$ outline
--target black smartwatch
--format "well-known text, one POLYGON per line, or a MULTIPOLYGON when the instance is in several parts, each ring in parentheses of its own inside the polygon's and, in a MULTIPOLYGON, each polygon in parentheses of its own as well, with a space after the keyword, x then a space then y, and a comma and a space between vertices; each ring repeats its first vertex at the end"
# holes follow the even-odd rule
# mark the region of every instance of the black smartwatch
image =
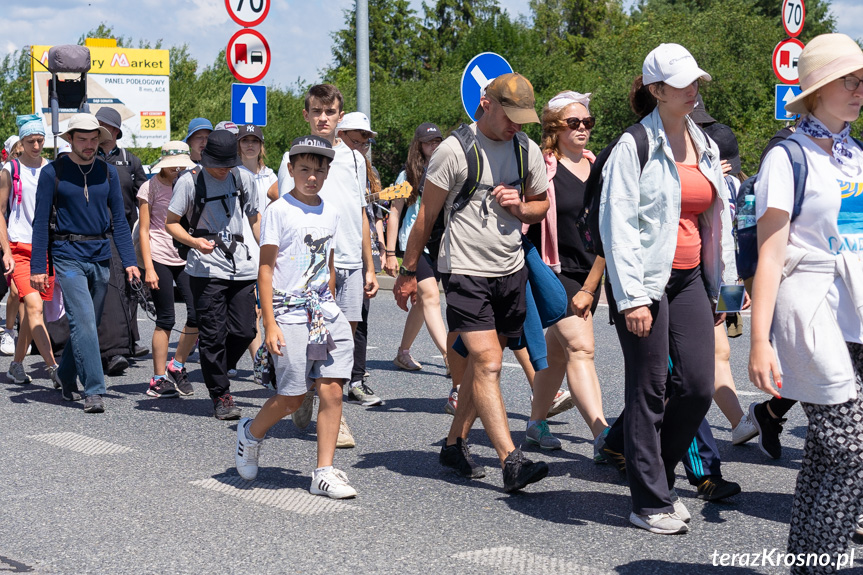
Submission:
POLYGON ((406 269, 402 264, 399 269, 399 274, 400 276, 409 277, 415 277, 416 275, 416 271, 414 270, 410 270, 406 269))

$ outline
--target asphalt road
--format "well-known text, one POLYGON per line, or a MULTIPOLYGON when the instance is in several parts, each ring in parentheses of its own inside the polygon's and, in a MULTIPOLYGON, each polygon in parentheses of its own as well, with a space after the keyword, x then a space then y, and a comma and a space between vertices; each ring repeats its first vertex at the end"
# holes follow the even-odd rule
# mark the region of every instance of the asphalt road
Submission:
MULTIPOLYGON (((549 462, 550 477, 518 494, 504 495, 494 452, 478 423, 471 435, 474 455, 490 471, 484 480, 461 480, 438 464, 438 451, 451 419, 442 410, 449 386, 439 354, 423 331, 412 351, 425 368, 416 374, 399 371, 392 365, 405 317, 385 291, 372 303, 368 368, 373 389, 386 400, 384 406, 368 408, 345 404, 345 412, 359 445, 336 453, 336 466, 346 471, 360 495, 354 500, 335 502, 307 493, 315 460, 315 424, 300 432, 287 419, 273 428, 262 450, 259 479, 246 483, 232 467, 236 423, 216 421, 194 355, 189 366, 196 393, 192 398, 152 399, 143 394, 152 371, 150 357, 137 361, 123 376, 110 378, 106 414, 86 415, 80 403, 63 403, 34 356, 26 360, 35 381, 28 386, 0 383, 0 419, 2 426, 0 481, 0 572, 57 574, 106 573, 443 573, 704 574, 785 573, 787 568, 769 565, 785 548, 794 484, 802 452, 805 418, 798 407, 789 413, 780 461, 769 460, 754 444, 731 447, 730 426, 715 406, 708 414, 724 460, 723 476, 740 483, 744 492, 725 503, 702 503, 679 468, 678 490, 693 516, 690 534, 658 537, 629 525, 629 490, 611 466, 594 464, 588 430, 575 409, 552 419, 550 428, 563 442, 563 450, 549 453, 529 450, 530 456, 549 462), (723 553, 759 553, 769 552, 766 565, 715 567, 723 553)), ((622 361, 614 329, 607 324, 607 310, 602 306, 597 313, 597 363, 606 413, 611 419, 623 408, 622 361)), ((506 354, 502 387, 515 443, 522 443, 529 410, 529 388, 512 355, 506 354)), ((231 388, 244 414, 252 416, 271 393, 253 384, 248 356, 231 388)), ((744 408, 761 396, 746 378, 747 336, 732 340, 732 365, 744 408)), ((148 343, 153 323, 139 316, 143 342, 148 343)), ((863 573, 863 548, 857 545, 857 565, 845 573, 863 573)), ((2 357, 0 366, 5 374, 10 358, 2 357)))

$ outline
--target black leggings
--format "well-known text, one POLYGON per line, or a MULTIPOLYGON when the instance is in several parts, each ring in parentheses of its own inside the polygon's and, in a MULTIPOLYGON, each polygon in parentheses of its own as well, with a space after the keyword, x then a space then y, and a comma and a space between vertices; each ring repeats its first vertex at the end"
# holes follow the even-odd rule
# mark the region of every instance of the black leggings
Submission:
POLYGON ((625 318, 618 311, 608 283, 609 304, 623 352, 625 364, 625 403, 624 436, 626 464, 634 510, 638 514, 653 514, 673 511, 669 491, 674 482, 674 471, 689 447, 711 404, 714 388, 714 344, 713 315, 700 270, 699 266, 690 270, 673 270, 661 300, 649 306, 654 323, 648 336, 640 339, 627 329, 625 318), (675 368, 669 377, 669 356, 675 368))
POLYGON ((158 276, 159 290, 150 290, 156 311, 156 327, 168 331, 172 329, 175 323, 174 292, 174 281, 176 283, 186 307, 186 326, 190 328, 197 328, 196 316, 189 277, 184 271, 185 265, 169 266, 153 261, 154 270, 158 276))

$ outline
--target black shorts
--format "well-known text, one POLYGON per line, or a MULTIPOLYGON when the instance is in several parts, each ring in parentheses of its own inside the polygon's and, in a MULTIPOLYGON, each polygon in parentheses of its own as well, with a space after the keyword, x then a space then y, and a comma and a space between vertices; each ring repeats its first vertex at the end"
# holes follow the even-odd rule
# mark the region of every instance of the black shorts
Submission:
POLYGON ((423 253, 417 263, 417 283, 434 277, 435 281, 440 281, 440 275, 437 270, 437 262, 433 261, 430 255, 423 253))
MULTIPOLYGON (((570 317, 574 315, 571 306, 572 299, 582 288, 590 272, 577 272, 563 271, 556 275, 561 282, 565 289, 567 298, 566 313, 566 317, 570 317)), ((591 307, 591 314, 595 314, 600 298, 598 293, 602 287, 598 285, 597 292, 593 299, 593 303, 591 307)))
POLYGON ((528 271, 525 265, 521 270, 505 276, 497 277, 485 277, 456 274, 443 274, 447 302, 446 315, 449 332, 495 331, 500 335, 508 338, 521 337, 526 314, 526 283, 528 271))

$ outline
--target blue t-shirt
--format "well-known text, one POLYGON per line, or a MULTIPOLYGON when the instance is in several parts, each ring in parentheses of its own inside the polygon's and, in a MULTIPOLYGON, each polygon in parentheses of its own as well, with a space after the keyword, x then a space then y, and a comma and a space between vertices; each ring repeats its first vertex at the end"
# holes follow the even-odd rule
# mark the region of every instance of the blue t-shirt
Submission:
MULTIPOLYGON (((67 157, 63 157, 43 168, 38 181, 34 214, 31 275, 46 274, 47 253, 49 234, 49 222, 52 204, 56 205, 57 219, 56 234, 73 234, 95 236, 111 232, 113 221, 113 237, 124 268, 137 265, 131 238, 131 232, 125 217, 125 210, 118 175, 115 168, 98 159, 88 166, 80 166, 67 157), (54 201, 55 175, 59 168, 59 180, 54 201), (89 200, 84 196, 85 172, 89 200)), ((71 242, 55 240, 52 247, 52 255, 88 262, 104 261, 111 258, 110 239, 71 242)))

